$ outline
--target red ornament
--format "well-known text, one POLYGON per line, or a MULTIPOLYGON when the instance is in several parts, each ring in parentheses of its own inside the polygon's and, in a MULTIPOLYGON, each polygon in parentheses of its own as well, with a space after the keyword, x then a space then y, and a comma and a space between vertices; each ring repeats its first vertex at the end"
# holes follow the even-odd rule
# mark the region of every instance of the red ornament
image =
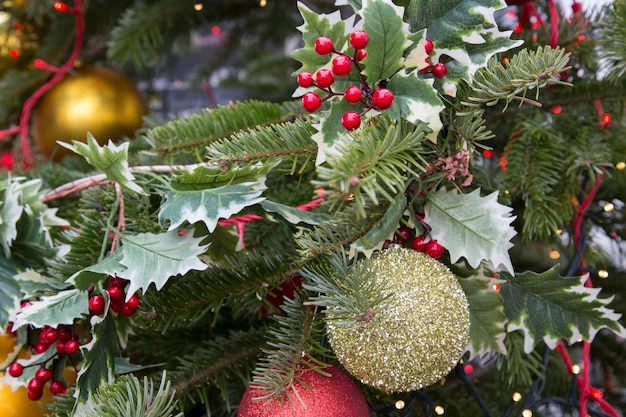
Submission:
POLYGON ((332 366, 323 370, 332 376, 328 377, 311 370, 305 371, 299 376, 300 382, 294 382, 294 387, 290 389, 293 402, 285 398, 279 398, 261 401, 257 401, 253 399, 265 395, 264 391, 252 388, 248 388, 241 401, 237 417, 369 417, 370 413, 364 396, 355 383, 339 368, 332 366), (297 388, 297 396, 292 392, 297 388))

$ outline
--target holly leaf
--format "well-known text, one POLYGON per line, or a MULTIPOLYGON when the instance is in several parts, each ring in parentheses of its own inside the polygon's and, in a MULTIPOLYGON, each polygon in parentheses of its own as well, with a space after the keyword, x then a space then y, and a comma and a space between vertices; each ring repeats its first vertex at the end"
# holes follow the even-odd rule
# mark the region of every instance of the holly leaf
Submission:
POLYGON ((494 16, 496 10, 506 7, 506 3, 502 0, 421 0, 411 2, 408 8, 410 25, 412 32, 427 28, 429 38, 433 40, 435 49, 431 58, 433 63, 440 62, 444 56, 453 59, 445 63, 449 69, 448 74, 443 81, 443 90, 450 95, 456 95, 456 83, 460 77, 469 80, 479 67, 485 66, 488 60, 495 54, 506 51, 521 45, 522 41, 515 41, 510 39, 511 31, 500 31, 494 16))
POLYGON ((201 238, 194 238, 191 232, 181 236, 174 230, 161 234, 145 233, 134 235, 123 234, 121 251, 123 256, 119 262, 127 268, 119 274, 131 282, 126 293, 130 296, 140 289, 145 293, 150 284, 154 284, 157 290, 163 287, 170 277, 184 274, 191 270, 205 270, 208 266, 199 260, 199 256, 205 253, 208 245, 200 245, 201 238))
POLYGON ((516 233, 511 224, 515 217, 510 214, 513 209, 497 202, 497 191, 485 197, 480 197, 480 188, 468 194, 459 194, 455 191, 448 191, 442 189, 430 194, 425 205, 425 222, 432 227, 432 237, 437 240, 448 249, 452 262, 458 261, 461 257, 465 258, 470 266, 477 269, 485 259, 497 267, 501 265, 513 274, 513 268, 508 251, 513 245, 510 241, 516 233))
POLYGON ((425 49, 426 29, 423 29, 417 32, 411 33, 408 37, 408 39, 411 43, 404 52, 403 66, 407 69, 417 69, 418 71, 429 66, 428 62, 426 58, 429 58, 429 54, 427 54, 425 49))
POLYGON ((385 213, 375 226, 371 229, 362 237, 352 243, 350 247, 350 255, 353 257, 362 252, 368 259, 376 251, 382 249, 385 242, 393 237, 402 216, 406 208, 407 203, 406 196, 402 193, 397 194, 393 203, 389 205, 385 213))
POLYGON ((331 39, 336 50, 342 50, 346 43, 346 38, 347 31, 351 31, 355 25, 349 22, 354 20, 354 16, 347 21, 348 27, 346 29, 346 21, 342 20, 340 11, 338 10, 330 14, 318 14, 308 8, 305 4, 298 2, 298 8, 305 22, 297 28, 302 32, 302 36, 305 46, 292 52, 291 56, 295 59, 302 63, 302 67, 295 72, 297 73, 308 71, 314 73, 320 68, 328 64, 331 58, 327 55, 321 55, 314 51, 315 40, 321 36, 325 36, 331 39))
POLYGON ((0 210, 0 243, 4 250, 4 254, 7 258, 11 256, 11 244, 17 236, 17 223, 21 216, 24 208, 20 203, 20 184, 15 181, 8 180, 3 181, 2 185, 4 189, 3 201, 0 210))
POLYGON ((418 70, 408 73, 404 71, 396 74, 390 79, 388 86, 394 95, 394 102, 389 110, 397 118, 401 117, 416 125, 421 121, 426 123, 433 131, 429 136, 436 137, 442 126, 439 115, 445 107, 443 103, 439 98, 437 92, 433 86, 433 79, 420 79, 418 75, 418 70))
POLYGON ((102 385, 114 383, 115 377, 114 371, 116 360, 119 355, 118 341, 116 335, 116 329, 114 320, 110 314, 104 317, 92 316, 91 320, 92 330, 92 338, 89 343, 81 346, 81 351, 84 357, 80 370, 77 375, 76 392, 76 396, 81 400, 86 400, 102 385))
POLYGON ((23 295, 20 286, 14 277, 22 267, 16 260, 2 256, 0 256, 0 328, 5 329, 11 317, 11 311, 19 307, 23 295))
POLYGON ((243 208, 256 204, 264 200, 261 195, 267 188, 265 184, 265 176, 255 181, 217 187, 209 189, 184 191, 172 191, 168 193, 166 202, 161 206, 158 216, 159 224, 164 225, 168 220, 170 224, 168 230, 172 231, 186 221, 191 224, 201 221, 205 223, 210 233, 215 229, 220 218, 228 218, 232 215, 239 213, 243 208))
POLYGON ((470 313, 470 340, 468 348, 470 355, 469 361, 477 356, 483 355, 489 352, 496 351, 506 355, 506 348, 504 341, 506 334, 506 326, 507 318, 504 311, 503 300, 499 292, 492 288, 494 283, 500 284, 502 281, 477 275, 461 278, 459 280, 468 300, 470 313))
POLYGON ((261 201, 261 207, 268 212, 276 213, 290 223, 295 224, 303 223, 311 225, 317 225, 328 221, 332 219, 332 217, 326 214, 307 211, 268 200, 261 201))
POLYGON ((23 298, 31 298, 39 296, 46 293, 54 293, 71 288, 70 284, 47 277, 43 276, 39 273, 31 269, 26 269, 25 271, 17 273, 13 277, 20 288, 23 298))
POLYGON ((562 339, 571 345, 581 339, 591 342, 598 331, 604 328, 611 330, 622 338, 626 337, 626 330, 618 321, 621 315, 606 307, 613 298, 602 299, 598 297, 601 289, 584 286, 589 274, 577 277, 561 277, 558 272, 559 264, 543 273, 528 272, 516 275, 512 275, 504 272, 499 275, 507 282, 501 285, 500 292, 504 301, 504 309, 509 321, 507 332, 521 330, 524 335, 524 351, 529 354, 541 339, 553 350, 562 339))
POLYGON ((128 151, 129 143, 125 142, 117 146, 110 139, 107 145, 100 146, 94 137, 91 133, 87 133, 87 143, 76 141, 72 141, 73 145, 62 142, 58 143, 68 149, 83 156, 94 167, 104 172, 107 178, 111 181, 117 183, 126 190, 132 193, 146 194, 141 187, 134 182, 135 178, 128 166, 128 151))
POLYGON ((90 286, 95 285, 104 280, 106 277, 121 274, 126 268, 120 262, 121 254, 119 251, 105 258, 101 261, 94 265, 89 266, 73 274, 67 281, 68 282, 73 284, 77 289, 85 291, 89 289, 90 286))
POLYGON ((72 325, 75 320, 89 313, 88 298, 87 292, 76 290, 78 289, 69 289, 50 296, 44 296, 25 307, 16 315, 14 327, 18 328, 25 325, 31 325, 35 327, 40 328, 46 325, 54 327, 60 324, 72 325))
POLYGON ((391 77, 402 67, 404 50, 412 43, 406 38, 409 34, 408 25, 403 21, 404 9, 389 1, 379 0, 363 0, 360 12, 363 19, 363 30, 368 33, 370 41, 367 47, 368 56, 363 60, 364 67, 363 73, 371 83, 391 77))

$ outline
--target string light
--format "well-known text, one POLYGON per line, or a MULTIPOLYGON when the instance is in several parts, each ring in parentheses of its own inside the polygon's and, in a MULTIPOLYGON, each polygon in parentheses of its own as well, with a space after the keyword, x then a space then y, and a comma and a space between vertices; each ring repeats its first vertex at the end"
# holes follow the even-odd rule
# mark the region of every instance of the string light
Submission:
POLYGON ((267 4, 267 0, 260 0, 259 2, 259 6, 261 7, 265 7, 267 4))
POLYGON ((54 9, 60 12, 65 12, 69 10, 69 7, 64 3, 60 1, 58 1, 54 3, 54 9))
POLYGON ((499 291, 501 286, 499 285, 501 284, 495 283, 493 284, 492 285, 492 289, 495 291, 499 291))
POLYGON ((405 402, 402 400, 397 400, 395 404, 395 408, 399 410, 403 409, 405 406, 405 402))
POLYGON ((530 409, 526 409, 522 411, 522 417, 532 417, 533 413, 530 409))
POLYGON ((553 250, 549 252, 549 256, 550 258, 555 260, 560 258, 561 255, 559 251, 557 250, 553 250))
POLYGON ((604 125, 608 125, 611 121, 611 117, 610 113, 604 113, 602 116, 602 122, 604 125))
POLYGON ((11 57, 15 58, 19 56, 20 54, 20 52, 19 51, 15 49, 11 49, 9 53, 11 57))
POLYGON ((562 235, 563 231, 562 229, 558 229, 554 232, 558 235, 562 235))
POLYGON ((580 365, 574 364, 571 369, 572 373, 576 375, 578 375, 581 371, 580 365))
POLYGON ((624 170, 626 167, 626 163, 621 161, 616 164, 616 169, 620 170, 624 170))
POLYGON ((522 398, 522 394, 518 392, 514 392, 512 396, 512 400, 515 402, 519 402, 522 398))
POLYGON ((560 105, 556 104, 558 105, 553 105, 551 111, 552 109, 553 114, 561 114, 562 110, 562 109, 561 105, 560 105))
POLYGON ((603 392, 600 390, 596 388, 592 388, 590 391, 590 395, 593 399, 598 400, 603 398, 603 392))
POLYGON ((203 10, 204 5, 203 4, 201 1, 196 1, 194 4, 194 9, 195 11, 199 11, 203 10))
POLYGON ((599 270, 597 274, 599 278, 605 279, 608 278, 609 274, 607 270, 601 269, 603 270, 599 270))
POLYGON ((474 368, 473 365, 469 364, 468 364, 464 366, 464 371, 468 374, 472 374, 474 372, 474 368))
POLYGON ((604 204, 603 209, 606 212, 610 212, 614 210, 614 204, 610 202, 606 202, 608 203, 604 204))
POLYGON ((490 150, 488 149, 484 149, 482 153, 483 157, 487 158, 491 158, 493 156, 493 152, 490 150))
POLYGON ((438 415, 443 415, 445 412, 445 408, 439 405, 434 408, 434 412, 438 415))

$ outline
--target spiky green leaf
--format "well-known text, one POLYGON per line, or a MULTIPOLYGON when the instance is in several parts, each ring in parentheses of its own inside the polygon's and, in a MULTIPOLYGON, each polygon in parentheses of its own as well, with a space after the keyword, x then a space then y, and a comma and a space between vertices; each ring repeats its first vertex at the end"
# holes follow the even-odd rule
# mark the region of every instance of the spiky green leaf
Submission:
POLYGON ((74 321, 89 313, 88 298, 87 292, 76 290, 78 289, 69 289, 50 296, 44 296, 25 307, 17 314, 14 326, 17 328, 26 325, 31 325, 40 328, 46 325, 54 327, 60 324, 68 325, 72 325, 74 321))
POLYGON ((425 206, 425 220, 432 228, 432 237, 440 242, 449 252, 453 263, 464 257, 471 267, 478 268, 483 260, 490 261, 496 267, 503 265, 508 271, 513 272, 513 267, 507 250, 513 246, 510 241, 516 233, 511 224, 515 217, 511 215, 511 208, 498 203, 496 192, 484 197, 480 196, 480 189, 475 190, 468 194, 460 194, 453 190, 449 191, 442 189, 430 194, 425 206))
POLYGON ((599 298, 600 289, 585 287, 584 282, 588 279, 588 275, 577 277, 560 277, 558 270, 559 266, 557 265, 542 273, 527 272, 515 275, 502 273, 501 277, 507 281, 501 285, 500 292, 503 298, 505 312, 509 320, 508 331, 521 330, 524 334, 524 349, 527 353, 531 352, 537 343, 543 340, 550 348, 554 348, 562 339, 572 345, 580 339, 592 341, 598 331, 605 328, 611 330, 621 337, 626 337, 626 330, 619 322, 620 315, 606 307, 613 298, 603 299, 599 298))
POLYGON ((61 142, 59 144, 83 156, 92 165, 96 168, 104 172, 109 180, 118 184, 123 188, 134 193, 144 193, 141 187, 134 182, 135 178, 129 168, 128 161, 128 151, 129 143, 126 142, 116 146, 111 140, 106 145, 100 146, 92 134, 88 132, 87 137, 87 143, 77 141, 73 141, 73 145, 61 142))
POLYGON ((118 273, 130 282, 127 294, 133 294, 140 289, 145 293, 150 285, 154 284, 157 290, 163 287, 169 278, 186 273, 191 270, 205 270, 208 266, 200 260, 199 256, 205 253, 207 246, 199 244, 202 238, 194 238, 191 232, 181 236, 174 230, 164 233, 155 234, 151 233, 143 233, 135 235, 125 234, 122 241, 122 258, 120 262, 126 269, 118 273))
POLYGON ((329 221, 332 217, 323 213, 319 213, 307 211, 268 200, 263 200, 260 205, 267 211, 278 214, 283 218, 290 223, 295 224, 303 223, 311 225, 315 225, 329 221))

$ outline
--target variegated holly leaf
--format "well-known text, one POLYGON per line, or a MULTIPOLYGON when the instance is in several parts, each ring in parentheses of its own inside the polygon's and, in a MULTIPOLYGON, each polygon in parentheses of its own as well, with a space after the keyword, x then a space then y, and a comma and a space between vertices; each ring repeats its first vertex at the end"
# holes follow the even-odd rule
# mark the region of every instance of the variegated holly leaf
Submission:
POLYGON ((14 310, 18 308, 23 297, 20 286, 14 277, 23 267, 23 266, 17 259, 0 256, 0 329, 5 329, 10 319, 12 310, 14 310))
POLYGON ((303 223, 311 225, 317 225, 328 221, 332 219, 332 217, 326 214, 307 211, 268 200, 263 200, 261 205, 265 211, 278 214, 288 222, 292 224, 296 224, 303 223))
POLYGON ((89 313, 88 298, 87 292, 74 289, 69 289, 50 296, 44 296, 21 309, 16 316, 14 325, 15 329, 25 325, 31 325, 40 328, 46 325, 54 327, 60 324, 71 325, 75 320, 89 313))
POLYGON ((87 133, 87 143, 76 141, 72 141, 73 145, 62 142, 58 143, 68 149, 83 156, 91 165, 105 173, 107 178, 111 181, 117 183, 123 188, 133 193, 138 193, 143 194, 144 192, 140 186, 134 182, 135 178, 128 166, 128 149, 129 145, 128 141, 116 146, 111 140, 106 145, 100 146, 91 133, 87 133))
POLYGON ((470 340, 468 348, 470 359, 494 351, 506 354, 505 340, 507 318, 504 312, 503 300, 499 292, 493 289, 493 284, 499 284, 503 281, 477 275, 458 279, 468 299, 470 314, 470 340))
POLYGON ((406 38, 409 34, 408 25, 403 21, 404 9, 390 1, 380 0, 363 0, 361 9, 359 13, 363 19, 363 30, 369 35, 370 41, 367 47, 367 55, 363 62, 364 66, 363 73, 371 84, 389 78, 402 67, 404 50, 412 43, 406 38))
POLYGON ((91 316, 92 333, 92 337, 89 343, 81 346, 81 352, 85 358, 77 375, 76 394, 79 400, 85 400, 99 388, 103 385, 113 383, 115 379, 115 361, 119 356, 119 350, 115 322, 111 315, 106 315, 105 317, 91 316))
POLYGON ((17 236, 17 223, 21 216, 24 208, 20 201, 20 184, 16 181, 9 180, 2 181, 1 185, 4 189, 2 203, 0 210, 0 242, 4 250, 4 254, 7 258, 11 256, 11 244, 17 236))
POLYGON ((496 267, 503 266, 512 273, 513 269, 508 251, 513 246, 510 241, 516 233, 511 224, 515 218, 511 213, 511 208, 497 202, 497 191, 482 198, 479 188, 468 194, 459 194, 455 190, 449 191, 442 189, 430 194, 425 205, 425 222, 432 227, 432 237, 440 242, 450 253, 451 261, 455 262, 464 257, 472 268, 478 268, 482 261, 489 261, 496 267))
POLYGON ((439 98, 437 92, 433 87, 433 80, 420 79, 418 76, 418 70, 408 73, 404 71, 395 74, 390 80, 388 86, 394 95, 394 100, 392 106, 388 111, 396 115, 396 119, 401 117, 416 125, 420 121, 427 123, 432 130, 435 137, 441 128, 442 124, 439 117, 440 112, 445 108, 444 104, 439 98))
POLYGON ((348 34, 352 32, 355 28, 355 15, 343 21, 339 10, 329 14, 318 14, 309 9, 305 4, 298 2, 298 8, 305 22, 297 28, 302 32, 302 36, 305 46, 292 52, 291 56, 295 59, 302 63, 302 67, 295 72, 297 73, 308 71, 314 73, 320 68, 326 66, 330 60, 330 55, 321 55, 314 51, 315 40, 321 36, 325 36, 331 39, 336 50, 342 50, 346 44, 348 34))
POLYGON ((406 197, 403 193, 399 193, 395 198, 394 202, 390 205, 385 213, 375 226, 362 237, 352 243, 350 247, 350 254, 352 258, 360 253, 366 254, 364 255, 369 258, 376 251, 382 249, 385 242, 393 238, 395 232, 399 225, 400 219, 405 211, 407 203, 406 197))
POLYGON ((565 341, 571 345, 581 339, 591 342, 600 329, 609 329, 622 338, 626 337, 626 330, 619 321, 621 315, 606 307, 613 298, 599 299, 600 289, 587 287, 583 284, 588 278, 588 274, 577 277, 560 277, 557 265, 542 273, 527 272, 522 274, 512 275, 504 272, 499 275, 507 282, 501 285, 500 292, 504 300, 504 309, 509 321, 507 332, 521 330, 524 335, 524 351, 529 354, 538 342, 543 340, 549 348, 554 349, 559 341, 565 341))
POLYGON ((217 187, 208 189, 172 191, 168 193, 166 202, 161 206, 158 216, 159 224, 164 225, 169 221, 169 231, 174 230, 186 221, 191 224, 201 221, 205 223, 210 233, 214 230, 219 220, 238 213, 245 208, 263 201, 262 193, 266 190, 265 176, 255 181, 217 187))
POLYGON ((402 66, 406 69, 409 70, 417 69, 418 71, 429 66, 427 58, 429 58, 429 54, 427 54, 425 49, 426 29, 421 30, 410 34, 408 37, 410 44, 404 52, 404 58, 402 66))
MULTIPOLYGON (((332 102, 330 108, 330 112, 321 118, 320 131, 311 137, 318 144, 318 151, 316 161, 317 166, 321 165, 327 160, 329 155, 341 153, 337 149, 341 141, 352 141, 350 135, 342 125, 341 120, 344 114, 348 111, 355 111, 359 113, 364 110, 364 106, 360 104, 353 105, 342 100, 332 102)), ((366 116, 372 116, 375 112, 369 111, 366 116)))
POLYGON ((510 39, 511 31, 500 31, 494 16, 496 10, 506 7, 506 3, 502 0, 412 0, 408 8, 411 31, 417 31, 427 27, 428 37, 434 42, 434 52, 431 58, 433 63, 437 63, 444 57, 450 57, 452 61, 446 61, 449 71, 443 82, 443 89, 447 94, 456 95, 456 83, 459 78, 470 79, 477 69, 486 65, 487 61, 495 54, 509 50, 520 45, 523 41, 515 41, 510 39))
POLYGON ((23 298, 28 299, 40 296, 44 294, 54 293, 72 288, 71 284, 47 277, 43 276, 35 270, 27 269, 22 272, 16 273, 13 277, 20 289, 23 298))
POLYGON ((133 235, 127 234, 123 235, 121 251, 122 255, 120 263, 126 268, 118 274, 131 282, 126 292, 130 296, 140 289, 145 293, 149 286, 153 283, 157 290, 161 289, 171 277, 184 274, 191 270, 204 270, 208 266, 198 258, 206 252, 207 245, 201 245, 202 238, 196 238, 190 233, 180 235, 174 230, 164 233, 155 234, 151 233, 144 233, 133 235))
POLYGON ((121 256, 121 252, 118 251, 113 254, 105 258, 101 261, 94 265, 89 266, 73 274, 67 281, 68 282, 73 284, 77 289, 85 291, 89 289, 92 285, 96 285, 100 282, 105 280, 108 276, 112 276, 120 274, 127 268, 120 263, 121 256))

